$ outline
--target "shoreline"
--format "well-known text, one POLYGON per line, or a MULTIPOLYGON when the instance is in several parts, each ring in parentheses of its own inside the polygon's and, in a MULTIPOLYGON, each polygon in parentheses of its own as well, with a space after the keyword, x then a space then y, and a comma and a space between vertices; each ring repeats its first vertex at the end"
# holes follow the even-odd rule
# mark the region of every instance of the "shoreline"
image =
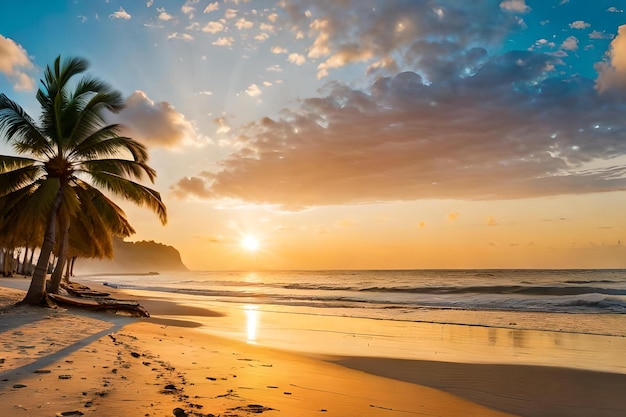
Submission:
MULTIPOLYGON (((141 301, 153 317, 139 320, 102 313, 85 313, 77 310, 17 312, 28 322, 12 328, 2 326, 0 335, 8 336, 1 351, 0 378, 9 380, 0 383, 0 414, 12 415, 20 408, 30 408, 26 415, 47 416, 73 409, 89 415, 170 415, 177 406, 191 415, 248 415, 262 410, 247 407, 252 404, 264 407, 264 413, 291 415, 404 415, 408 413, 438 416, 543 416, 549 410, 551 416, 622 416, 626 411, 626 401, 622 398, 626 383, 626 374, 518 364, 495 364, 403 359, 376 356, 312 354, 269 347, 264 339, 244 341, 218 334, 225 322, 237 323, 246 330, 245 311, 239 316, 231 311, 202 308, 179 299, 168 299, 154 293, 152 298, 141 301), (44 345, 30 348, 16 340, 29 334, 29 322, 45 338, 49 336, 43 327, 48 317, 70 329, 69 324, 86 327, 82 342, 72 341, 68 334, 52 342, 60 345, 64 338, 74 349, 64 348, 45 356, 51 358, 42 369, 51 373, 33 373, 36 364, 43 364, 42 359, 31 358, 34 351, 43 352, 44 345), (34 359, 31 365, 15 365, 18 371, 6 371, 14 360, 28 361, 34 359), (16 345, 17 358, 10 359, 7 343, 16 345), (174 385, 177 389, 167 392, 166 385, 174 385), (34 409, 34 398, 43 398, 34 409), (68 380, 58 379, 63 375, 72 375, 68 380), (26 388, 12 388, 22 383, 26 388), (137 393, 146 398, 139 401, 137 393)), ((256 337, 273 324, 262 318, 257 323, 256 337)), ((128 298, 125 291, 110 291, 121 298, 128 298)), ((8 291, 0 286, 0 295, 8 291)), ((297 336, 296 330, 287 333, 297 336)), ((441 325, 450 330, 452 325, 441 325)))

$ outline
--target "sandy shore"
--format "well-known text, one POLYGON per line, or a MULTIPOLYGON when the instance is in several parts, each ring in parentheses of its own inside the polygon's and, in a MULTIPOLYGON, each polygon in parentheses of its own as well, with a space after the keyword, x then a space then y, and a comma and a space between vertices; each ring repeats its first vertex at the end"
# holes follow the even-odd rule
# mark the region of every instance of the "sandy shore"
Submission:
MULTIPOLYGON (((557 367, 504 364, 486 364, 397 359, 386 357, 307 355, 296 352, 269 348, 253 341, 245 342, 210 334, 211 325, 217 329, 242 318, 225 310, 210 309, 158 299, 143 299, 152 316, 141 320, 117 315, 85 313, 78 310, 13 308, 3 310, 0 319, 0 416, 19 416, 89 415, 98 416, 245 416, 258 414, 292 416, 332 415, 337 416, 569 416, 626 416, 626 374, 557 367)), ((23 291, 0 286, 0 305, 7 305, 23 296, 23 291)), ((612 340, 621 346, 622 338, 606 338, 607 343, 612 340)), ((285 329, 296 324, 284 322, 285 329)))

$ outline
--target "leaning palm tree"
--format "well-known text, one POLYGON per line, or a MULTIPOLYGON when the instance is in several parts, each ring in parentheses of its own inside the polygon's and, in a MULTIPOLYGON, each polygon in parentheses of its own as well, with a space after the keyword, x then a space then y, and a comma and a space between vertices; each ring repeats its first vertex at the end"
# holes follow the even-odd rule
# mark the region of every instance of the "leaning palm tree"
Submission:
POLYGON ((113 236, 123 238, 131 235, 136 232, 129 223, 123 210, 103 194, 96 189, 80 182, 73 187, 80 202, 81 210, 75 212, 73 218, 68 219, 63 216, 59 216, 60 233, 57 234, 58 240, 54 250, 58 257, 57 264, 52 274, 48 291, 57 293, 59 289, 65 264, 69 258, 69 254, 76 257, 79 252, 83 257, 113 258, 113 236))
POLYGON ((84 205, 77 187, 87 190, 102 190, 153 210, 162 222, 166 224, 166 209, 158 192, 137 182, 146 178, 153 183, 156 173, 147 163, 147 149, 133 139, 120 135, 121 125, 107 123, 104 118, 104 111, 116 112, 124 108, 121 94, 102 81, 85 75, 75 81, 75 77, 84 73, 89 65, 83 59, 73 58, 63 61, 58 56, 53 65, 46 68, 42 85, 36 95, 41 107, 40 122, 36 123, 20 106, 3 94, 0 95, 0 132, 17 153, 27 156, 0 156, 0 196, 18 205, 23 214, 19 215, 21 221, 38 218, 44 218, 44 234, 39 257, 29 289, 23 302, 34 306, 46 302, 46 279, 49 259, 57 238, 58 215, 71 219, 84 205))

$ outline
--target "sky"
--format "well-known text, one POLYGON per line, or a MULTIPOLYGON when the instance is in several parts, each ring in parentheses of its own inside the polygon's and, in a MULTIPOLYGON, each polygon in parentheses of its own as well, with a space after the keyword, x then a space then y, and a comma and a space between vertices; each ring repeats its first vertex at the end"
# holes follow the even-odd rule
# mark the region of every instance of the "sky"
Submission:
MULTIPOLYGON (((81 56, 90 62, 89 73, 110 83, 126 97, 126 108, 110 120, 125 124, 127 134, 147 145, 158 176, 154 184, 168 207, 168 224, 163 227, 151 211, 120 201, 137 232, 130 240, 153 240, 177 247, 185 264, 193 270, 464 268, 626 268, 626 5, 617 0, 278 0, 89 0, 43 1, 4 1, 0 6, 0 90, 37 118, 40 113, 35 97, 43 69, 57 57, 81 56)), ((11 147, 2 142, 0 152, 13 155, 11 147)))

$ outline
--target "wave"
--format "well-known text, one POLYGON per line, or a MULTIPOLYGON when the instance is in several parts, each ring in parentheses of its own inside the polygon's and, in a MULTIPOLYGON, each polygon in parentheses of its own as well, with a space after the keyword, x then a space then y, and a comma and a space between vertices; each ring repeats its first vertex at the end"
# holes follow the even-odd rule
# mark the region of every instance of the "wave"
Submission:
POLYGON ((449 287, 445 286, 433 287, 415 287, 411 288, 407 287, 370 287, 358 290, 368 292, 394 292, 424 294, 509 294, 532 295, 541 295, 560 296, 590 294, 596 293, 610 295, 626 295, 626 289, 602 288, 598 287, 566 286, 531 286, 509 285, 498 285, 496 286, 475 286, 449 287))
MULTIPOLYGON (((239 289, 179 288, 156 286, 149 287, 130 284, 115 284, 117 288, 177 293, 239 303, 270 304, 326 308, 398 309, 402 308, 415 309, 419 308, 498 311, 516 311, 562 313, 626 313, 626 298, 618 297, 626 292, 619 289, 620 294, 605 294, 597 292, 557 293, 542 293, 543 297, 534 297, 512 290, 512 286, 506 286, 509 292, 493 292, 498 286, 490 287, 491 291, 475 292, 468 291, 460 292, 458 288, 445 288, 454 292, 407 292, 402 296, 393 291, 376 291, 372 288, 361 292, 339 292, 329 291, 310 293, 298 293, 281 294, 250 289, 244 290, 239 289), (380 296, 373 296, 378 292, 380 296)), ((436 291, 438 288, 429 288, 436 291)))

